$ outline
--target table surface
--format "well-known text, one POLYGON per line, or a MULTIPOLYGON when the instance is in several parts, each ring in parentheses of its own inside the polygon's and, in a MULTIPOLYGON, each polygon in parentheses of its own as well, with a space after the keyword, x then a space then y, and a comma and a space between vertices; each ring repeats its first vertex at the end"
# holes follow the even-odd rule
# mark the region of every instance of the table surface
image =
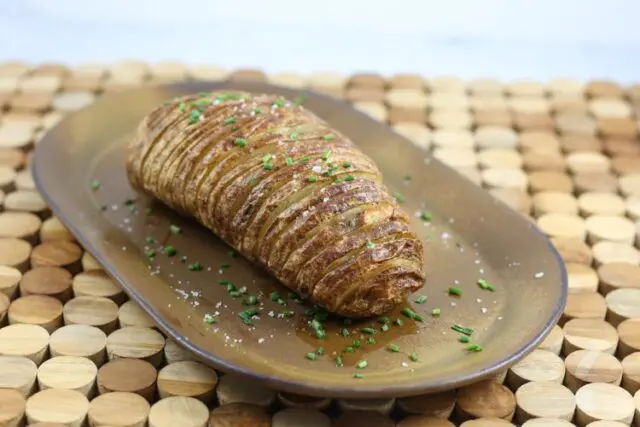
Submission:
POLYGON ((127 58, 151 61, 174 60, 186 63, 213 63, 229 68, 258 67, 268 72, 294 71, 304 73, 330 70, 346 74, 366 70, 387 74, 403 71, 429 75, 453 75, 464 78, 492 77, 504 80, 526 78, 544 81, 560 76, 584 79, 603 78, 629 83, 636 81, 640 70, 640 28, 635 23, 640 11, 640 3, 633 0, 582 0, 519 2, 500 0, 439 2, 432 0, 397 0, 392 3, 374 3, 363 0, 325 0, 321 6, 288 0, 229 2, 190 1, 178 9, 171 0, 97 0, 90 2, 75 0, 22 0, 18 2, 0 2, 0 58, 25 60, 34 63, 53 61, 75 64, 86 62, 111 62, 127 58))

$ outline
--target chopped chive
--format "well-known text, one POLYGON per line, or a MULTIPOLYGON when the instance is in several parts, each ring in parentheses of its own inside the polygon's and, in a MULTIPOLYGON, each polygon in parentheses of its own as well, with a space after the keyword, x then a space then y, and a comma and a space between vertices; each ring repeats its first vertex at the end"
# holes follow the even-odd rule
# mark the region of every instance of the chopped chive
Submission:
POLYGON ((237 257, 237 253, 233 250, 230 250, 228 253, 229 256, 233 258, 236 258, 237 257))
POLYGON ((421 295, 414 301, 418 304, 422 304, 427 301, 427 297, 423 295, 421 295))
POLYGON ((150 249, 145 252, 145 253, 148 258, 154 258, 156 255, 156 251, 154 249, 150 249))
POLYGON ((389 325, 387 324, 383 324, 380 329, 384 332, 387 332, 389 329, 389 325))
POLYGON ((283 107, 285 106, 285 102, 283 98, 282 97, 278 97, 273 103, 272 105, 279 107, 283 107))
POLYGON ((356 373, 354 375, 355 380, 356 379, 362 379, 365 377, 362 374, 356 373))
POLYGON ((355 351, 353 347, 352 346, 349 346, 345 347, 344 351, 347 353, 353 353, 355 351))
POLYGON ((244 147, 247 145, 247 140, 243 138, 236 138, 234 142, 234 144, 238 146, 243 148, 244 147))
POLYGON ((363 361, 359 361, 356 366, 359 369, 363 369, 367 367, 368 363, 366 360, 361 360, 363 361))
POLYGON ((316 354, 313 352, 308 352, 310 353, 307 353, 306 357, 308 358, 306 359, 312 360, 312 361, 316 359, 316 354))
POLYGON ((187 256, 183 256, 180 258, 180 262, 182 263, 186 263, 187 259, 187 256))
POLYGON ((147 236, 146 238, 146 242, 149 243, 156 243, 157 241, 155 237, 153 236, 147 236))
POLYGON ((342 164, 343 168, 347 168, 346 169, 351 167, 353 165, 349 162, 345 162, 342 164))
POLYGON ((163 252, 169 257, 176 255, 177 251, 172 245, 168 245, 164 247, 163 252))
POLYGON ((459 333, 469 336, 473 334, 474 330, 470 328, 464 327, 460 325, 455 325, 451 326, 451 329, 459 333))
POLYGON ((396 201, 400 204, 404 203, 406 200, 404 196, 398 192, 397 192, 393 194, 396 201))
POLYGON ((274 291, 270 293, 270 300, 275 302, 276 301, 281 298, 278 292, 276 291, 274 291))
POLYGON ((316 335, 316 336, 318 339, 322 339, 326 338, 326 331, 325 333, 324 329, 320 329, 315 331, 316 335))
POLYGON ((170 228, 170 232, 173 234, 180 234, 181 232, 181 228, 179 226, 171 224, 169 228, 170 228))
POLYGON ((423 321, 423 319, 420 315, 409 308, 408 307, 403 309, 402 314, 416 321, 423 321))
POLYGON ((378 322, 383 324, 387 324, 391 321, 390 320, 388 316, 383 316, 378 319, 378 322))
POLYGON ((232 124, 236 123, 236 118, 232 116, 225 119, 224 122, 225 125, 232 124))
POLYGON ((258 300, 257 301, 257 297, 253 295, 250 295, 247 301, 249 305, 256 305, 258 300))
POLYGON ((291 310, 283 310, 278 316, 283 318, 288 317, 292 317, 294 316, 294 312, 291 310))
POLYGON ((261 114, 262 112, 263 111, 259 108, 256 108, 252 111, 256 114, 261 114))
POLYGON ((302 95, 298 95, 300 96, 295 97, 293 101, 294 104, 296 105, 300 105, 304 104, 305 101, 306 103, 306 97, 302 95))
POLYGON ((441 312, 441 309, 439 308, 434 308, 431 310, 431 314, 433 317, 437 317, 440 316, 441 312))
POLYGON ((181 102, 178 107, 178 109, 180 113, 184 113, 186 108, 186 104, 183 102, 181 102))
POLYGON ((448 290, 448 294, 451 295, 456 296, 460 296, 462 295, 462 291, 460 288, 454 287, 450 287, 448 290))
POLYGON ((404 181, 410 181, 412 180, 412 176, 409 174, 407 174, 403 177, 404 181))
POLYGON ((201 264, 199 263, 193 263, 189 265, 188 268, 191 271, 201 271, 203 268, 201 264))
POLYGON ((331 150, 327 149, 323 152, 322 160, 327 161, 329 158, 331 154, 331 150))
POLYGON ((472 344, 466 347, 466 349, 467 351, 472 352, 480 352, 484 349, 483 348, 481 345, 477 344, 472 344))
POLYGON ((91 183, 91 187, 93 191, 100 189, 101 187, 101 182, 98 180, 93 180, 91 183))
POLYGON ((218 281, 219 285, 223 286, 227 286, 232 283, 231 282, 227 280, 223 280, 225 279, 218 281))
POLYGON ((390 344, 388 347, 388 349, 392 352, 396 353, 400 351, 400 348, 395 344, 390 344))
POLYGON ((371 337, 368 337, 366 342, 368 343, 366 344, 372 345, 376 343, 376 341, 373 337, 369 336, 371 337))
POLYGON ((418 360, 418 354, 416 352, 412 352, 409 357, 411 358, 409 359, 415 362, 419 361, 418 360))
POLYGON ((349 182, 354 180, 356 178, 352 175, 347 175, 344 179, 345 182, 349 182))
POLYGON ((226 269, 230 268, 231 265, 228 263, 221 263, 220 268, 222 269, 226 269))
POLYGON ((320 356, 324 355, 325 352, 323 347, 319 347, 316 351, 316 354, 320 356))
POLYGON ((205 314, 203 319, 205 323, 209 324, 210 325, 216 322, 216 320, 214 316, 208 313, 206 314, 205 314))
POLYGON ((229 292, 236 291, 237 288, 236 287, 233 283, 228 283, 226 287, 227 287, 227 291, 229 292))
POLYGON ((326 141, 330 141, 334 139, 336 137, 332 134, 327 134, 323 136, 323 139, 326 141))
POLYGON ((242 295, 241 292, 237 291, 230 291, 229 294, 232 298, 236 298, 241 296, 242 295))
POLYGON ((310 156, 305 156, 299 159, 300 164, 301 163, 305 163, 309 161, 310 160, 310 156))
POLYGON ((107 206, 105 205, 101 205, 100 207, 101 211, 105 211, 107 210, 107 206))
POLYGON ((296 141, 298 139, 299 133, 297 131, 293 131, 290 135, 290 139, 294 141, 296 141))
POLYGON ((307 179, 308 182, 313 183, 317 181, 317 177, 315 176, 309 176, 307 179))
POLYGON ((367 239, 366 246, 370 249, 375 247, 375 245, 371 240, 367 239))
POLYGON ((342 358, 339 354, 337 355, 336 356, 336 360, 335 358, 336 366, 339 367, 343 367, 344 365, 342 358))
POLYGON ((202 114, 199 110, 193 110, 189 113, 189 117, 188 124, 194 124, 201 120, 200 119, 202 114))
POLYGON ((368 328, 362 328, 361 331, 362 332, 366 334, 367 334, 371 335, 376 333, 376 330, 372 328, 366 327, 368 328))
POLYGON ((424 221, 431 221, 432 219, 432 214, 429 212, 424 210, 420 212, 420 219, 424 221))
POLYGON ((285 159, 285 163, 289 166, 293 165, 293 159, 290 157, 288 157, 285 159))
POLYGON ((470 338, 466 335, 461 335, 460 337, 459 335, 458 341, 462 343, 468 343, 470 342, 470 338))
POLYGON ((493 285, 488 282, 484 279, 483 280, 482 278, 477 280, 477 283, 481 289, 485 290, 494 291, 495 289, 493 285))
POLYGON ((355 339, 353 342, 353 346, 355 349, 359 349, 361 346, 361 341, 359 339, 355 339))
POLYGON ((151 208, 147 208, 145 209, 145 213, 147 216, 151 216, 153 214, 153 210, 151 208))

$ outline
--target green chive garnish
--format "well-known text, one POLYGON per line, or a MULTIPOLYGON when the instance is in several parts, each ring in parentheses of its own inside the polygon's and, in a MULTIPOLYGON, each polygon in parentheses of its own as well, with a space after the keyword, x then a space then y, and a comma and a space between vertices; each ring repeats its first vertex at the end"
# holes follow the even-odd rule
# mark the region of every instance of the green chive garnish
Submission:
POLYGON ((470 342, 470 338, 469 337, 465 335, 461 335, 460 337, 459 335, 458 341, 462 343, 468 343, 470 342))
POLYGON ((394 195, 394 197, 399 204, 400 204, 404 203, 406 199, 405 198, 403 195, 397 192, 394 195))
POLYGON ((155 237, 153 236, 147 236, 146 238, 146 242, 149 243, 156 243, 157 241, 155 237))
POLYGON ((285 159, 285 163, 289 166, 293 165, 293 159, 290 157, 288 157, 285 159))
POLYGON ((403 179, 405 180, 403 181, 411 181, 412 177, 410 174, 406 174, 403 179))
POLYGON ((298 139, 299 133, 297 131, 293 131, 290 135, 290 139, 295 141, 296 140, 298 139))
POLYGON ((431 221, 432 219, 432 214, 429 212, 424 210, 420 212, 420 219, 424 221, 431 221))
POLYGON ((454 287, 450 287, 448 290, 448 294, 451 295, 456 296, 460 296, 462 295, 462 291, 460 288, 454 287))
POLYGON ((348 337, 350 334, 349 330, 347 328, 343 328, 341 331, 341 335, 344 337, 348 337))
POLYGON ((283 98, 282 97, 278 97, 273 103, 273 105, 279 107, 283 107, 285 106, 285 102, 283 98))
POLYGON ((203 268, 201 264, 199 263, 193 263, 189 265, 188 268, 191 271, 201 271, 203 268))
POLYGON ((397 326, 403 326, 404 323, 402 319, 398 318, 394 321, 394 324, 397 326))
POLYGON ((340 355, 336 355, 336 359, 335 359, 337 368, 338 367, 343 367, 344 365, 342 358, 340 355))
POLYGON ((173 234, 180 234, 181 232, 181 228, 179 226, 171 224, 169 228, 170 228, 170 232, 173 234))
POLYGON ((352 353, 354 352, 354 348, 352 346, 349 346, 345 347, 344 351, 347 353, 352 353))
POLYGON ((276 291, 274 291, 270 293, 270 300, 275 302, 276 301, 281 298, 278 292, 276 291))
POLYGON ((98 180, 93 180, 91 183, 91 187, 93 191, 100 189, 101 187, 101 182, 98 180))
POLYGON ((150 249, 145 252, 147 253, 145 253, 148 258, 154 258, 156 255, 156 251, 154 249, 150 249))
POLYGON ((168 245, 164 247, 163 251, 167 256, 171 257, 175 255, 176 255, 177 251, 172 245, 168 245))
POLYGON ((358 369, 362 369, 366 368, 368 364, 366 360, 361 360, 363 361, 358 362, 356 366, 358 369))
POLYGON ((418 354, 416 352, 412 352, 409 357, 411 358, 409 359, 415 362, 418 361, 418 354))
POLYGON ((247 144, 247 140, 243 138, 236 138, 234 142, 234 144, 240 147, 245 147, 247 144))
POLYGON ((205 323, 209 324, 210 325, 216 322, 216 320, 214 316, 210 314, 206 313, 208 314, 205 314, 203 319, 205 323))
POLYGON ((325 352, 323 347, 319 347, 316 351, 316 354, 320 356, 324 355, 324 351, 325 352))
POLYGON ((317 177, 315 176, 309 176, 307 179, 308 182, 313 183, 317 181, 317 177))
POLYGON ((414 311, 407 307, 403 309, 402 314, 416 321, 423 321, 423 317, 418 314, 414 312, 414 311))
POLYGON ((345 168, 349 168, 353 165, 349 162, 344 162, 342 166, 345 168))
POLYGON ((259 108, 255 108, 253 111, 255 112, 253 113, 260 114, 262 113, 262 110, 259 108))
POLYGON ((332 151, 328 149, 323 152, 322 160, 327 161, 329 159, 331 152, 332 151))
POLYGON ((355 339, 353 343, 353 347, 356 349, 360 348, 361 346, 361 341, 359 339, 355 339))
POLYGON ((182 101, 179 105, 178 109, 180 113, 184 113, 186 108, 186 104, 183 102, 182 101))
POLYGON ((308 358, 306 359, 312 360, 312 361, 316 359, 316 354, 313 352, 308 352, 310 353, 307 353, 306 357, 308 358))
POLYGON ((202 114, 200 111, 196 110, 192 110, 189 114, 189 117, 188 124, 194 124, 200 121, 201 115, 202 114))
POLYGON ((388 347, 388 349, 392 352, 396 353, 400 351, 400 348, 395 344, 390 344, 388 347))
POLYGON ((362 328, 361 331, 362 332, 366 334, 374 334, 376 333, 375 329, 367 327, 368 328, 362 328))
POLYGON ((368 343, 366 344, 372 345, 376 343, 376 341, 373 337, 369 336, 371 337, 368 337, 366 342, 368 343))
POLYGON ((330 141, 334 139, 336 137, 332 134, 327 134, 323 136, 323 139, 326 141, 330 141))
POLYGON ((431 315, 434 317, 436 317, 440 316, 441 312, 440 308, 433 308, 431 311, 431 315))
POLYGON ((225 125, 232 124, 236 123, 236 118, 232 116, 225 119, 224 122, 225 125))
POLYGON ((418 304, 422 304, 427 301, 427 297, 423 295, 421 295, 414 301, 418 304))
POLYGON ((474 330, 470 328, 464 327, 460 325, 454 325, 450 328, 456 332, 469 336, 473 334, 474 330))
POLYGON ((481 345, 477 344, 472 344, 466 347, 466 349, 467 351, 472 352, 480 352, 484 349, 483 348, 481 345))
POLYGON ((368 239, 367 238, 366 246, 367 244, 367 248, 371 249, 372 248, 376 245, 368 239))
POLYGON ((486 290, 493 291, 495 290, 493 285, 488 282, 484 279, 479 279, 478 278, 477 283, 481 289, 486 290))
POLYGON ((253 295, 249 296, 249 297, 247 301, 249 305, 256 305, 258 300, 256 296, 253 295))
POLYGON ((354 375, 355 380, 356 379, 362 379, 365 377, 362 374, 356 373, 354 375))
POLYGON ((344 179, 345 182, 349 182, 354 180, 356 178, 352 175, 347 175, 344 179))
POLYGON ((387 324, 383 324, 380 329, 384 332, 387 332, 389 329, 389 325, 387 324))

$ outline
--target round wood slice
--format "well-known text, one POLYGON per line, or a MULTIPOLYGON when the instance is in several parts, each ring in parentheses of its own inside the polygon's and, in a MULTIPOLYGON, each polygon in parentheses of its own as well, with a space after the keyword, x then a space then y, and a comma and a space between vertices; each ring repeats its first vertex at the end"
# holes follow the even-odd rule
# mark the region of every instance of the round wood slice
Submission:
MULTIPOLYGON (((607 217, 610 216, 624 216, 626 209, 624 200, 616 194, 603 192, 587 192, 580 195, 578 199, 578 203, 581 215, 585 216, 596 215, 607 217)), ((592 224, 592 226, 603 228, 603 224, 605 230, 600 229, 599 232, 604 233, 602 237, 606 237, 610 232, 611 222, 599 220, 599 224, 592 224)), ((588 232, 593 232, 587 223, 588 232)))
POLYGON ((52 217, 45 220, 42 224, 40 231, 40 240, 43 242, 53 241, 58 240, 62 240, 74 242, 75 238, 61 222, 57 217, 52 217))
POLYGON ((592 246, 592 252, 596 266, 600 266, 604 264, 613 263, 629 263, 635 265, 640 264, 640 254, 637 249, 631 245, 618 242, 602 241, 592 246))
POLYGON ((267 388, 262 384, 250 378, 233 374, 226 374, 220 378, 216 392, 218 401, 220 405, 239 402, 253 404, 265 408, 269 408, 275 401, 276 395, 275 391, 267 388))
POLYGON ((588 239, 589 243, 593 245, 601 241, 610 241, 631 244, 635 241, 635 226, 633 222, 623 217, 615 215, 591 215, 585 222, 587 229, 588 239))
POLYGON ((36 190, 35 181, 34 183, 33 176, 31 170, 27 168, 17 173, 15 177, 15 185, 18 190, 36 190))
POLYGON ((68 301, 64 306, 63 314, 65 325, 79 324, 94 326, 99 328, 108 334, 117 329, 118 306, 112 300, 103 297, 81 296, 68 301))
POLYGON ((118 318, 120 327, 135 326, 139 327, 156 328, 157 326, 154 320, 134 301, 130 300, 121 305, 118 312, 118 318))
MULTIPOLYGON (((264 409, 258 406, 245 403, 231 403, 214 408, 209 417, 208 427, 274 427, 271 418, 264 409)), ((302 425, 312 427, 331 427, 331 421, 327 416, 319 412, 308 411, 310 412, 294 412, 293 415, 287 415, 281 416, 281 421, 282 426, 288 426, 292 427, 302 425), (292 419, 297 423, 295 424, 285 424, 292 419), (324 425, 317 419, 328 420, 324 425), (320 416, 314 415, 319 413, 320 416)))
MULTIPOLYGON (((114 392, 100 395, 91 401, 88 408, 88 421, 91 426, 110 426, 108 425, 127 427, 145 427, 150 413, 150 406, 149 402, 137 394, 124 392, 114 392)), ((176 426, 181 424, 175 424, 176 426)))
POLYGON ((85 357, 91 359, 99 368, 104 363, 106 354, 105 350, 107 338, 106 334, 101 330, 95 327, 86 325, 67 325, 55 331, 51 336, 49 345, 52 357, 59 356, 70 356, 85 357))
POLYGON ((32 360, 26 357, 20 356, 0 356, 0 389, 6 388, 16 390, 25 396, 31 395, 34 389, 36 382, 36 377, 38 368, 32 360))
POLYGON ((389 398, 391 399, 338 399, 337 404, 339 409, 344 412, 353 411, 373 411, 378 412, 384 415, 389 415, 394 407, 395 399, 389 398))
POLYGON ((172 339, 168 338, 166 341, 164 351, 165 360, 170 364, 182 361, 196 360, 191 353, 182 347, 172 339))
POLYGON ((562 384, 565 374, 565 366, 563 361, 556 353, 546 350, 536 349, 526 357, 511 368, 508 372, 506 382, 511 390, 516 390, 524 384, 533 381, 550 381, 562 384))
POLYGON ((112 392, 127 392, 139 394, 151 403, 154 401, 156 389, 156 381, 158 377, 156 368, 148 362, 138 359, 131 359, 125 358, 111 361, 103 365, 98 371, 97 378, 98 392, 101 394, 112 392))
POLYGON ((9 194, 4 199, 5 210, 18 212, 31 213, 36 215, 41 219, 46 218, 49 213, 49 209, 46 203, 40 194, 32 190, 19 190, 9 194))
POLYGON ((32 360, 38 365, 43 361, 47 353, 50 335, 48 331, 41 326, 32 324, 13 324, 0 329, 0 355, 13 356, 23 356, 32 360))
POLYGON ((288 408, 294 408, 311 409, 323 411, 329 408, 332 401, 328 398, 301 395, 292 393, 281 392, 276 395, 279 403, 288 408))
POLYGON ((572 319, 604 319, 607 312, 607 305, 603 296, 595 292, 588 293, 584 292, 582 293, 573 293, 569 294, 560 324, 562 324, 572 319))
POLYGON ((482 418, 478 419, 474 419, 465 421, 459 427, 512 427, 515 425, 510 422, 502 419, 496 418, 482 418))
POLYGON ((388 417, 377 412, 371 411, 356 411, 354 412, 346 412, 334 419, 332 427, 349 427, 355 425, 359 426, 378 427, 394 427, 395 423, 388 417))
POLYGON ((16 390, 6 389, 0 389, 0 426, 7 427, 19 427, 24 424, 22 423, 25 411, 25 407, 26 401, 24 396, 16 390))
POLYGON ((5 294, 8 298, 12 299, 15 297, 18 286, 22 278, 22 273, 18 269, 11 267, 0 265, 0 293, 5 294))
POLYGON ((532 418, 522 424, 522 427, 574 427, 574 424, 568 421, 558 418, 532 418))
POLYGON ((566 266, 568 276, 569 288, 569 293, 590 293, 598 291, 599 278, 595 270, 589 266, 583 264, 573 263, 568 263, 566 266))
POLYGON ((29 324, 43 326, 50 334, 62 326, 62 303, 54 297, 42 295, 28 295, 19 298, 13 301, 8 311, 9 324, 29 324))
POLYGON ((629 426, 634 418, 635 406, 634 400, 631 394, 622 388, 611 384, 601 383, 592 383, 584 386, 577 391, 575 397, 577 407, 576 414, 576 424, 581 427, 585 426, 591 422, 600 420, 621 422, 629 426))
POLYGON ((481 418, 485 417, 492 418, 500 418, 510 421, 513 417, 516 405, 516 401, 513 392, 503 385, 491 380, 487 380, 462 388, 458 391, 456 411, 460 419, 481 418))
POLYGON ((10 267, 18 270, 23 273, 29 269, 30 263, 30 257, 32 250, 31 245, 25 240, 13 238, 0 238, 0 266, 10 267))
POLYGON ((575 393, 581 387, 589 383, 607 383, 619 385, 621 381, 623 369, 621 363, 613 356, 609 354, 597 351, 579 350, 572 353, 565 359, 566 371, 565 385, 575 393))
POLYGON ((202 401, 206 404, 210 403, 215 397, 215 388, 218 382, 218 377, 214 369, 197 362, 191 361, 185 361, 170 364, 161 369, 158 373, 157 385, 160 398, 164 398, 172 396, 187 396, 196 398, 202 401))
POLYGON ((450 417, 456 404, 456 395, 455 391, 447 391, 438 393, 421 395, 397 399, 398 408, 404 413, 410 415, 421 415, 446 419, 450 417))
POLYGON ((10 299, 4 294, 0 293, 0 327, 4 327, 7 323, 7 313, 11 303, 10 299))
POLYGON ((38 267, 26 272, 20 281, 19 288, 22 296, 37 295, 49 296, 57 299, 64 303, 68 301, 73 295, 71 286, 72 280, 72 275, 68 270, 58 267, 38 267))
MULTIPOLYGON (((448 420, 440 418, 435 417, 431 417, 420 415, 413 415, 407 417, 403 419, 398 423, 396 427, 455 427, 455 424, 448 420)), ((512 424, 508 422, 503 420, 499 420, 504 422, 507 427, 512 424)), ((502 425, 499 427, 503 427, 502 425)))
POLYGON ((574 319, 569 321, 565 324, 563 329, 565 337, 563 349, 564 354, 568 355, 574 351, 581 349, 588 350, 601 351, 610 354, 614 354, 618 343, 618 336, 615 328, 603 320, 597 319, 574 319))
POLYGON ((48 422, 60 423, 70 427, 80 427, 84 425, 89 405, 88 399, 81 393, 77 391, 61 389, 48 389, 39 392, 30 397, 26 403, 26 417, 29 423, 48 422))
POLYGON ((620 323, 617 328, 617 332, 619 337, 619 344, 617 354, 619 358, 623 358, 634 352, 640 351, 640 319, 629 319, 620 323))
POLYGON ((280 427, 293 427, 303 425, 306 427, 331 427, 331 419, 326 415, 316 410, 297 408, 289 408, 276 413, 273 417, 271 424, 265 422, 261 420, 263 426, 280 427))
POLYGON ((61 240, 45 242, 35 247, 31 255, 31 263, 34 267, 49 266, 66 268, 73 273, 80 273, 80 261, 83 251, 78 245, 72 242, 61 240))
POLYGON ((174 427, 178 426, 185 427, 207 427, 209 416, 209 411, 205 404, 194 398, 182 396, 173 396, 161 400, 155 403, 151 408, 149 415, 149 427, 174 427))
POLYGON ((41 219, 35 214, 27 212, 18 212, 9 211, 0 213, 0 237, 6 237, 24 239, 32 244, 36 243, 38 234, 41 224, 41 219))
POLYGON ((516 418, 520 423, 522 423, 532 418, 557 418, 569 421, 573 420, 576 404, 576 400, 572 392, 564 386, 555 382, 549 381, 543 382, 534 382, 526 383, 517 390, 515 395, 517 403, 516 418))
POLYGON ((576 263, 590 266, 593 261, 593 256, 590 247, 578 239, 573 238, 552 238, 551 241, 554 246, 559 252, 565 263, 576 263))
POLYGON ((640 289, 628 288, 626 289, 618 289, 608 293, 606 297, 607 313, 606 320, 615 327, 627 319, 640 317, 640 289))
POLYGON ((113 282, 113 281, 102 269, 94 270, 85 271, 76 275, 73 279, 73 291, 76 297, 86 296, 91 297, 102 297, 111 299, 118 305, 122 305, 126 299, 124 291, 113 282))
POLYGON ((583 219, 576 215, 555 213, 541 216, 537 221, 538 227, 550 237, 561 238, 567 238, 583 240, 586 238, 586 226, 583 219))
POLYGON ((533 211, 535 216, 538 217, 548 214, 559 214, 576 215, 578 212, 578 204, 575 198, 570 194, 564 192, 550 191, 543 191, 533 195, 533 211))
POLYGON ((93 256, 87 252, 85 252, 82 257, 81 260, 82 268, 85 272, 87 271, 98 270, 102 270, 102 266, 97 262, 93 256))
POLYGON ((623 371, 621 383, 623 388, 633 395, 640 389, 640 352, 636 352, 628 355, 623 359, 621 363, 623 371))
POLYGON ((613 290, 621 288, 640 288, 640 266, 626 262, 614 262, 612 263, 606 263, 600 266, 597 271, 600 281, 599 293, 606 295, 613 290))
POLYGON ((57 356, 46 361, 38 368, 37 379, 40 390, 52 388, 59 389, 66 389, 78 391, 90 398, 93 396, 96 376, 97 372, 97 368, 93 362, 87 358, 74 356, 57 356))
POLYGON ((154 329, 137 327, 126 327, 112 332, 107 339, 107 353, 110 361, 121 358, 133 358, 146 360, 157 368, 159 367, 162 361, 162 357, 165 340, 163 336, 154 329))

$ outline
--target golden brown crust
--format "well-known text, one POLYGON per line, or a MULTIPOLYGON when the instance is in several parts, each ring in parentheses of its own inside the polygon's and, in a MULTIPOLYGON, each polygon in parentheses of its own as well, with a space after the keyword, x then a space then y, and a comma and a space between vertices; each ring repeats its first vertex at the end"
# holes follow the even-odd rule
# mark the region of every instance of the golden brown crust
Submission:
POLYGON ((331 312, 348 317, 366 317, 383 313, 423 286, 424 280, 422 243, 410 228, 409 221, 382 183, 382 177, 374 162, 360 151, 353 143, 308 110, 273 95, 253 95, 241 92, 225 93, 218 92, 181 97, 157 108, 141 121, 135 137, 130 143, 127 164, 128 178, 135 188, 196 219, 253 262, 265 268, 286 286, 331 312))

